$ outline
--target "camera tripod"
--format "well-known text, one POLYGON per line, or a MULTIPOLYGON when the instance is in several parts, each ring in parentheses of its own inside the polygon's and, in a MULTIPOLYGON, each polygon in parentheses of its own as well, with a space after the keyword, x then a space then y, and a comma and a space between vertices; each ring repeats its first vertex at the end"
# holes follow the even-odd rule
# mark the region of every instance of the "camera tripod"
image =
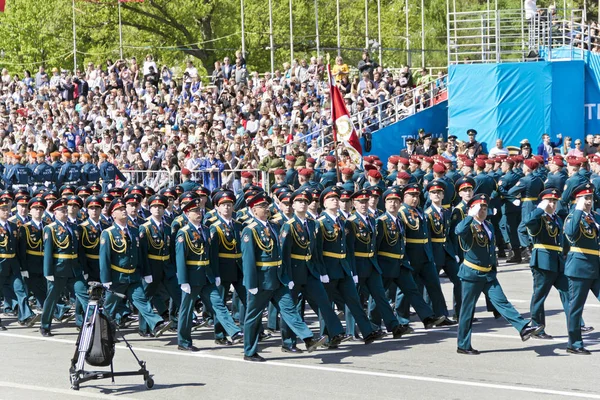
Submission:
POLYGON ((104 316, 103 309, 103 295, 105 291, 113 294, 125 299, 123 295, 116 293, 104 288, 102 284, 97 282, 89 282, 89 300, 84 321, 76 345, 76 350, 72 360, 71 359, 70 376, 71 389, 75 390, 79 390, 80 384, 91 380, 104 379, 110 378, 114 384, 114 377, 142 375, 144 380, 145 387, 150 390, 154 385, 154 381, 146 367, 146 362, 138 358, 129 342, 125 338, 113 321, 109 320, 109 335, 114 335, 115 329, 119 332, 120 336, 130 351, 140 367, 138 371, 114 372, 113 368, 114 346, 114 340, 111 344, 112 348, 112 353, 110 356, 110 371, 86 371, 84 368, 87 356, 92 346, 94 335, 101 335, 101 332, 93 332, 96 326, 96 322, 100 315, 104 316))

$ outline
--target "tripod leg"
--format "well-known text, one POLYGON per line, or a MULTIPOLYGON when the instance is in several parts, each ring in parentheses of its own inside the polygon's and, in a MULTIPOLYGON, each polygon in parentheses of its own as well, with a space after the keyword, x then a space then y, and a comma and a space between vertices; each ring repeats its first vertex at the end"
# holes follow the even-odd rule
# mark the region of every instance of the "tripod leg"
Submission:
POLYGON ((115 383, 114 376, 113 362, 111 361, 110 367, 111 371, 111 379, 112 383, 115 383))

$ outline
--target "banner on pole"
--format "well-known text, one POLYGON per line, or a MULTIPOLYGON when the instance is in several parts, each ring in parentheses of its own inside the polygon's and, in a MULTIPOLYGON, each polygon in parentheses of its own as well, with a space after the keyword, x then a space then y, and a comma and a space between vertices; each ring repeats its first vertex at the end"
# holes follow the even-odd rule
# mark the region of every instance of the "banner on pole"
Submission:
POLYGON ((5 6, 6 0, 0 0, 0 12, 5 12, 5 6))

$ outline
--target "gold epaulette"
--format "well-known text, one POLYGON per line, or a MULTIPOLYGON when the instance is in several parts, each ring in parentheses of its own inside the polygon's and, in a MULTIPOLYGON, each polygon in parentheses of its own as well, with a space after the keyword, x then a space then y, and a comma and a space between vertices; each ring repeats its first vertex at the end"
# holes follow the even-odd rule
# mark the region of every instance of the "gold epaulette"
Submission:
POLYGON ((89 224, 89 220, 84 221, 82 224, 79 225, 82 227, 88 226, 89 224))
POLYGON ((255 228, 257 226, 257 222, 255 221, 251 223, 247 226, 247 227, 251 229, 255 228))
POLYGON ((111 231, 115 229, 115 226, 113 225, 108 228, 103 231, 111 231))
POLYGON ((296 221, 292 218, 293 219, 291 219, 287 221, 286 220, 286 224, 291 225, 296 221))
POLYGON ((208 218, 207 221, 208 222, 212 223, 211 224, 215 222, 218 218, 216 217, 210 217, 212 218, 208 218))
POLYGON ((316 220, 320 221, 324 221, 326 218, 326 216, 324 215, 322 216, 321 216, 316 220))
POLYGON ((56 226, 56 222, 53 222, 50 224, 46 226, 52 228, 56 226))
POLYGON ((429 207, 425 210, 425 213, 428 214, 432 212, 432 210, 431 206, 429 207))
POLYGON ((352 221, 356 220, 356 215, 354 215, 350 216, 347 220, 348 221, 352 221))
POLYGON ((148 221, 140 225, 140 227, 146 227, 150 225, 151 225, 151 221, 150 220, 146 220, 148 221))
POLYGON ((382 220, 383 221, 387 220, 387 218, 388 218, 386 214, 381 215, 378 219, 378 220, 382 220))
POLYGON ((186 225, 179 230, 181 231, 185 231, 189 230, 189 225, 186 225))

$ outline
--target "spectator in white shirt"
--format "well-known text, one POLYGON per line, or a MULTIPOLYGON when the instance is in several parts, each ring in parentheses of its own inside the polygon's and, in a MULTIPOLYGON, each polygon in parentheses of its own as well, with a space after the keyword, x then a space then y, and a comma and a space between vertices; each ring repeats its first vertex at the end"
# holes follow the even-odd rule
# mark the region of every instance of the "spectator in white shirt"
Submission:
POLYGON ((492 148, 489 152, 489 157, 491 158, 495 157, 499 155, 508 155, 509 153, 508 149, 503 146, 503 140, 501 139, 497 139, 496 142, 496 147, 492 148))

